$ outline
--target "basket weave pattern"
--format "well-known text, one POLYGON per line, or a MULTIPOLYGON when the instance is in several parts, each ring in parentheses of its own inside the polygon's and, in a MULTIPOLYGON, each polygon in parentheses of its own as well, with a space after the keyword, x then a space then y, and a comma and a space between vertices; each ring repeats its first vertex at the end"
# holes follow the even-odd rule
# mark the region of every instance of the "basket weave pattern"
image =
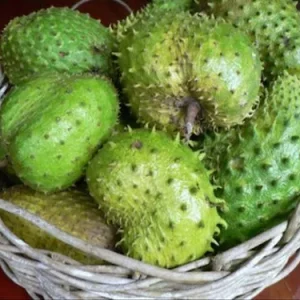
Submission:
MULTIPOLYGON (((106 261, 107 265, 93 266, 85 266, 65 256, 43 250, 33 249, 8 230, 0 218, 0 268, 17 284, 25 288, 33 299, 97 299, 141 299, 145 298, 166 299, 252 299, 264 289, 284 278, 295 269, 300 262, 300 204, 290 219, 240 245, 216 256, 210 256, 171 270, 155 267, 127 257, 109 250, 90 245, 61 231, 37 217, 12 204, 0 199, 0 208, 28 220, 68 244, 106 261)), ((0 100, 8 87, 0 68, 0 100)))

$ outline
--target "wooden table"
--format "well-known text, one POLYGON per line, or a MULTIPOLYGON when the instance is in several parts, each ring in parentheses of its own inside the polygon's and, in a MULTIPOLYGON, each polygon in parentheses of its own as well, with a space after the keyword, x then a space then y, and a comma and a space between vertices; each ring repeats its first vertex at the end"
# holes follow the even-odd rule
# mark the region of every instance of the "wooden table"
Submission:
MULTIPOLYGON (((69 6, 74 4, 75 0, 0 0, 0 28, 2 29, 8 22, 11 18, 23 15, 39 9, 51 6, 69 6)), ((109 0, 95 0, 82 6, 81 11, 90 13, 94 17, 101 20, 104 25, 108 25, 117 21, 125 17, 127 13, 121 6, 109 0)), ((256 298, 258 299, 300 299, 300 265, 289 277, 268 289, 256 298)), ((23 289, 11 282, 0 269, 0 300, 20 299, 29 300, 30 298, 23 289)), ((148 0, 128 0, 126 1, 132 9, 137 9, 145 4, 148 0)))

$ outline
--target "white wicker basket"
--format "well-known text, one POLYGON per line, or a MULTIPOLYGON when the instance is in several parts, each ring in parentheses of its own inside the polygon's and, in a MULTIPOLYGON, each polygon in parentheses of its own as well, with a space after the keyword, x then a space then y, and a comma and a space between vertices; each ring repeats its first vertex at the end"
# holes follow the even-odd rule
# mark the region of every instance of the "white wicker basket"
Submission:
MULTIPOLYGON (((37 217, 5 201, 0 198, 0 208, 30 221, 44 230, 60 239, 68 244, 104 260, 108 264, 96 266, 86 266, 59 254, 31 248, 7 229, 4 223, 0 220, 0 266, 6 274, 17 284, 25 288, 33 299, 93 299, 142 299, 146 298, 165 299, 251 299, 257 295, 263 290, 282 279, 295 269, 300 261, 300 204, 290 219, 242 244, 216 256, 207 257, 172 270, 155 267, 130 258, 106 249, 100 248, 90 245, 61 231, 37 217)), ((8 86, 0 70, 0 98, 4 94, 8 86)), ((81 0, 81 4, 88 0, 81 0)))

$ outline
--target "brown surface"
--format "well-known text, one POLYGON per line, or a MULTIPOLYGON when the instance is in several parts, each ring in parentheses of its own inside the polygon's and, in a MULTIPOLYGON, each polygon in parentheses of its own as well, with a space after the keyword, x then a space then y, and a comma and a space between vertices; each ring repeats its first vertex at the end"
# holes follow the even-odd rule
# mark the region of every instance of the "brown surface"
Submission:
MULTIPOLYGON (((51 6, 69 6, 75 3, 75 1, 69 0, 19 0, 15 1, 9 0, 0 0, 0 28, 3 28, 11 18, 29 13, 32 11, 51 6)), ((89 12, 94 17, 101 20, 104 25, 108 25, 115 22, 119 19, 124 18, 127 14, 126 10, 119 5, 109 0, 96 0, 84 5, 80 10, 84 12, 89 12)), ((268 289, 256 298, 258 299, 300 299, 300 265, 289 277, 268 289)), ((30 299, 24 290, 14 284, 0 271, 0 299, 6 300, 13 299, 30 299)), ((137 9, 145 4, 148 0, 128 0, 126 1, 133 9, 137 9)))

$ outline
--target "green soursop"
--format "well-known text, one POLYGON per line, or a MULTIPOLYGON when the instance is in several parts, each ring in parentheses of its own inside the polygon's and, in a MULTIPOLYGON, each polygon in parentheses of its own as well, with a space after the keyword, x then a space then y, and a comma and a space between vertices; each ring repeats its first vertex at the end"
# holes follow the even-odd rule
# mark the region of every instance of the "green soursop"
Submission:
POLYGON ((278 74, 282 74, 284 70, 288 69, 292 72, 299 72, 300 68, 300 34, 299 30, 300 26, 300 16, 296 7, 297 1, 289 0, 275 0, 271 1, 259 0, 210 0, 210 12, 216 16, 223 17, 245 32, 248 32, 260 52, 261 58, 265 65, 265 73, 269 78, 270 74, 274 79, 278 74))
POLYGON ((111 70, 112 62, 111 57, 113 42, 113 38, 109 30, 102 25, 96 20, 82 13, 66 8, 58 8, 53 7, 48 9, 44 9, 25 16, 15 18, 7 25, 3 32, 0 43, 1 64, 3 65, 5 73, 11 83, 16 84, 28 77, 46 70, 59 72, 76 73, 88 72, 99 73, 105 75, 111 75, 111 70))
POLYGON ((72 75, 68 76, 51 73, 33 78, 13 88, 5 98, 0 114, 0 135, 13 168, 22 182, 36 190, 46 192, 52 192, 64 189, 72 185, 83 175, 86 165, 98 148, 109 136, 117 121, 119 108, 117 94, 112 84, 100 76, 84 75, 72 75))
POLYGON ((250 117, 257 102, 261 79, 261 64, 256 50, 246 35, 223 21, 199 15, 192 16, 189 12, 178 12, 174 18, 174 13, 165 13, 163 18, 151 14, 151 10, 146 8, 142 13, 118 25, 117 36, 117 56, 121 74, 121 81, 132 111, 141 123, 147 123, 175 133, 179 132, 188 137, 193 133, 198 134, 206 128, 227 127, 243 123, 245 118, 250 117))
POLYGON ((217 194, 227 202, 229 209, 223 216, 228 224, 228 229, 222 233, 221 244, 226 248, 247 240, 285 219, 298 202, 297 197, 300 193, 300 162, 299 158, 300 148, 300 78, 295 75, 285 74, 277 79, 268 95, 253 118, 244 125, 226 133, 215 134, 213 138, 206 137, 204 144, 204 151, 206 155, 206 166, 216 170, 214 177, 217 185, 221 187, 217 194))
MULTIPOLYGON (((76 190, 66 191, 50 195, 46 195, 42 193, 34 191, 27 187, 20 185, 6 189, 0 193, 0 198, 20 207, 33 214, 40 217, 45 221, 63 231, 75 237, 94 245, 105 248, 114 249, 116 232, 114 228, 106 224, 101 214, 92 198, 85 194, 76 190)), ((33 224, 19 217, 0 209, 0 217, 8 228, 16 235, 29 245, 35 248, 56 252, 67 256, 85 264, 98 264, 103 262, 98 259, 66 244, 55 237, 47 233, 33 224)))
POLYGON ((218 208, 224 207, 224 201, 214 196, 214 188, 209 181, 209 172, 203 167, 198 155, 178 141, 170 138, 166 133, 138 129, 114 136, 98 153, 90 163, 87 172, 87 181, 91 195, 97 201, 107 220, 120 229, 122 239, 119 244, 125 254, 148 263, 169 268, 197 259, 212 249, 211 245, 214 241, 214 235, 220 232, 218 225, 226 225, 219 215, 218 208))

